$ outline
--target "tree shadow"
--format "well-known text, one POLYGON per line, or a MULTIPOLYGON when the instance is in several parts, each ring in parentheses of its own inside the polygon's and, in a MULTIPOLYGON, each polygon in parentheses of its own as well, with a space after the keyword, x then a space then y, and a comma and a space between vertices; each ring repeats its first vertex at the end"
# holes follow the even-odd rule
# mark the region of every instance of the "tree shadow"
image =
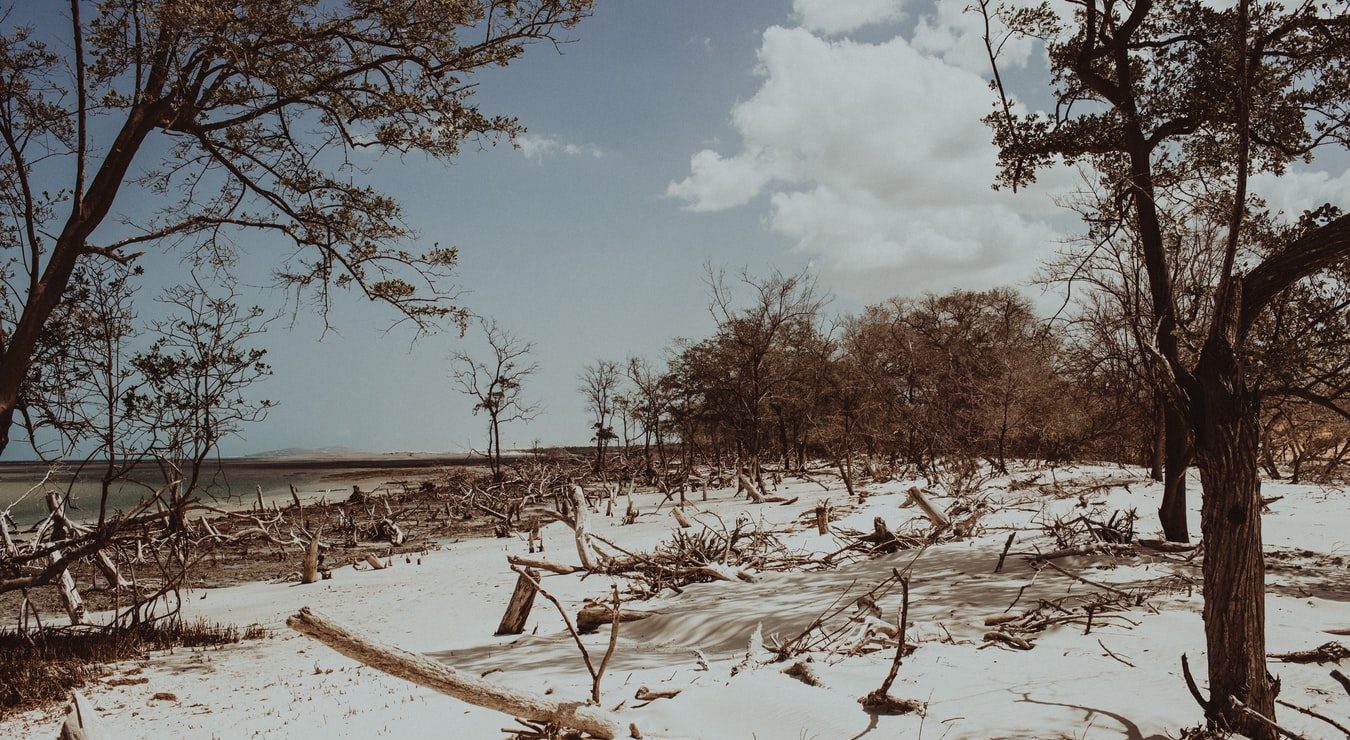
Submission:
POLYGON ((1143 735, 1138 725, 1119 713, 1109 711, 1076 704, 1034 700, 1027 693, 1022 693, 1019 702, 1047 706, 1052 706, 1080 710, 1084 712, 1083 722, 1091 722, 1095 716, 1106 717, 1120 724, 1124 731, 1126 740, 1170 740, 1167 736, 1157 734, 1143 735))

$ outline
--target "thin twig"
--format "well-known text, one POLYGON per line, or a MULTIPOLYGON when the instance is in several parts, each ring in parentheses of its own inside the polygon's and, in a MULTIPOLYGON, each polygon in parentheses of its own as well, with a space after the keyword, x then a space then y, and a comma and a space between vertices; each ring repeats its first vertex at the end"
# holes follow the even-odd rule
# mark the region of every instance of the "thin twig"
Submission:
POLYGON ((1134 664, 1118 655, 1105 646, 1099 638, 1097 641, 1107 655, 1120 662, 1132 668, 1136 667, 1134 664))
POLYGON ((1307 715, 1321 720, 1331 725, 1343 733, 1350 738, 1350 729, 1334 720, 1313 710, 1296 705, 1286 701, 1277 699, 1276 702, 1281 705, 1290 708, 1307 715))

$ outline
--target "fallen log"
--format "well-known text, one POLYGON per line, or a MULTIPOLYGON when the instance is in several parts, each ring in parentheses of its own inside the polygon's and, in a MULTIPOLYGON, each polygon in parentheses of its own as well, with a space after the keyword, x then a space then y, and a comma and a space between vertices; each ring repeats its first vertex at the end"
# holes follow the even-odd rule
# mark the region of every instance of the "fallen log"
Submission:
POLYGON ((1275 654, 1268 654, 1267 657, 1285 662, 1298 663, 1337 663, 1350 657, 1350 650, 1338 642, 1331 641, 1312 649, 1275 654))
MULTIPOLYGON (((612 624, 615 620, 615 611, 612 606, 598 602, 589 602, 577 612, 576 623, 577 631, 581 633, 588 633, 596 631, 600 626, 612 624)), ((622 623, 641 620, 653 616, 656 612, 620 608, 618 615, 618 621, 622 623)))
POLYGON ((519 634, 523 632, 538 591, 539 572, 533 569, 527 568, 524 572, 518 576, 516 585, 506 610, 495 633, 496 636, 519 634))
POLYGON ((1035 561, 1045 561, 1067 557, 1087 555, 1105 554, 1128 555, 1135 554, 1134 545, 1129 543, 1115 543, 1100 542, 1064 548, 1045 553, 1035 554, 1031 559, 1035 561))
POLYGON ((669 698, 673 698, 681 693, 682 689, 669 689, 653 690, 644 685, 638 688, 634 698, 641 701, 653 701, 657 699, 669 698))
POLYGON ((516 716, 586 732, 600 738, 613 738, 625 735, 641 737, 635 726, 624 727, 616 717, 602 708, 576 701, 563 701, 532 694, 464 673, 411 652, 355 634, 342 625, 305 607, 287 619, 287 625, 299 633, 315 639, 347 657, 372 668, 475 705, 516 716))
POLYGON ((367 553, 365 556, 365 562, 374 570, 384 569, 386 567, 384 563, 379 560, 373 553, 367 553))
POLYGON ((944 529, 950 526, 950 519, 927 498, 918 487, 910 487, 907 492, 908 497, 919 507, 934 526, 940 529, 944 529))
POLYGON ((1002 643, 1021 650, 1029 650, 1033 649, 1034 645, 1024 638, 1011 634, 1001 630, 995 630, 984 633, 983 638, 986 642, 995 642, 1002 643))

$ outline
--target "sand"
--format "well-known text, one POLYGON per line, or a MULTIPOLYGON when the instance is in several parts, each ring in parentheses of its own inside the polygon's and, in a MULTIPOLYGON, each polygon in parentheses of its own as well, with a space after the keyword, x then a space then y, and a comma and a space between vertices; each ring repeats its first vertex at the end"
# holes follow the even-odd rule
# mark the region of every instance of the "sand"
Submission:
MULTIPOLYGON (((1033 487, 1008 492, 1009 477, 992 483, 992 500, 998 503, 980 536, 915 552, 900 552, 819 572, 760 573, 757 583, 700 583, 635 606, 661 614, 621 627, 618 649, 604 682, 603 704, 651 737, 742 738, 1166 738, 1203 721, 1180 676, 1180 655, 1187 652, 1203 685, 1204 643, 1199 586, 1154 597, 1127 615, 1138 625, 1107 619, 1086 635, 1080 623, 1039 632, 1030 652, 983 646, 984 617, 1003 612, 1025 585, 1017 611, 1038 600, 1093 589, 1048 569, 1037 574, 1024 556, 1012 555, 1000 575, 992 572, 1009 530, 1077 511, 1139 510, 1141 537, 1153 534, 1161 488, 1134 468, 1076 467, 1054 471, 1060 482, 1114 479, 1127 484, 1093 492, 1084 507, 1078 498, 1048 499, 1033 487), (863 712, 856 700, 878 686, 890 666, 892 650, 853 656, 814 654, 811 665, 823 685, 815 688, 782 674, 784 663, 742 665, 756 628, 770 641, 793 636, 845 591, 858 595, 897 569, 913 563, 909 637, 920 646, 901 665, 892 695, 928 702, 927 716, 874 717, 863 712), (633 694, 642 686, 683 691, 640 707, 633 694)), ((523 637, 492 637, 515 581, 505 556, 527 553, 523 538, 460 541, 380 571, 336 570, 333 579, 309 585, 259 583, 193 592, 188 600, 187 616, 269 627, 272 637, 209 650, 181 650, 117 666, 110 679, 137 670, 148 683, 90 686, 86 693, 117 738, 495 738, 513 720, 365 668, 284 627, 285 618, 304 605, 429 658, 521 688, 583 700, 591 682, 556 611, 539 599, 523 637)), ((1269 563, 1268 638, 1271 652, 1311 648, 1335 638, 1324 630, 1350 628, 1350 490, 1267 481, 1263 494, 1282 497, 1263 518, 1269 563)), ((789 481, 774 492, 795 503, 752 505, 726 488, 688 510, 712 526, 747 516, 801 553, 833 552, 843 541, 816 532, 810 516, 818 500, 849 504, 841 486, 789 481)), ((1198 568, 1162 559, 1097 556, 1061 560, 1067 570, 1122 588, 1178 573, 1199 583, 1198 568)), ((1343 719, 1350 700, 1328 675, 1329 666, 1271 663, 1284 685, 1280 698, 1343 719)), ((622 526, 619 517, 592 516, 592 530, 629 550, 649 550, 677 527, 668 510, 652 514, 661 494, 638 494, 638 523, 622 526)), ((917 481, 895 481, 867 487, 873 494, 832 526, 870 532, 876 515, 895 528, 921 516, 902 493, 917 481)), ((572 609, 609 593, 613 578, 547 575, 544 586, 572 609)), ((59 723, 54 709, 6 718, 0 725, 0 737, 55 737, 59 723)), ((546 557, 570 564, 577 559, 571 531, 557 522, 545 528, 546 557)), ((1332 727, 1285 708, 1280 723, 1310 738, 1335 737, 1332 727)), ((1023 532, 1013 553, 1054 550, 1054 542, 1038 532, 1023 532)), ((899 592, 880 600, 884 619, 895 622, 899 592)), ((584 640, 598 656, 609 639, 604 628, 584 640)), ((1051 473, 1020 471, 1010 478, 1048 480, 1051 473)))

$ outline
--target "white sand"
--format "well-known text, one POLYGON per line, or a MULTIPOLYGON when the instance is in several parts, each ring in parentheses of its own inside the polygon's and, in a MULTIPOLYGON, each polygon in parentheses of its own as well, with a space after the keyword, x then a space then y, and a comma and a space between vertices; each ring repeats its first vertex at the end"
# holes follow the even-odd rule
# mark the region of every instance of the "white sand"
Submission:
MULTIPOLYGON (((1023 558, 1010 556, 1002 574, 991 573, 1007 533, 998 525, 1022 525, 1076 509, 1078 499, 1044 500, 1031 489, 995 496, 1009 507, 984 518, 991 530, 976 539, 930 548, 913 566, 909 635, 921 645, 903 664, 891 694, 929 702, 927 717, 871 717, 856 702, 879 685, 889 666, 891 651, 846 658, 816 654, 812 665, 825 686, 811 687, 779 673, 785 664, 768 664, 730 675, 758 624, 766 637, 792 637, 848 588, 859 595, 915 556, 905 552, 814 573, 764 573, 758 583, 713 583, 687 586, 684 593, 635 605, 661 615, 623 626, 602 701, 651 737, 752 738, 1164 738, 1203 721, 1180 676, 1179 655, 1187 652, 1203 686, 1204 644, 1198 591, 1156 597, 1128 615, 1140 625, 1099 624, 1085 637, 1081 624, 1064 626, 1036 635, 1033 651, 981 648, 984 616, 1003 612, 1035 573, 1023 558), (639 685, 684 689, 678 697, 633 709, 639 685), (1097 640, 1138 667, 1129 667, 1108 656, 1097 640), (711 669, 701 671, 693 651, 706 653, 711 669)), ((258 622, 274 632, 269 639, 209 650, 184 650, 118 666, 117 676, 139 669, 148 684, 89 687, 88 694, 115 737, 494 738, 513 720, 367 669, 285 628, 284 618, 304 605, 436 660, 520 687, 580 700, 589 694, 589 678, 555 610, 539 598, 526 637, 492 637, 515 580, 504 557, 527 550, 517 538, 453 542, 421 559, 378 572, 339 568, 332 579, 308 586, 261 583, 192 593, 186 614, 241 625, 258 622), (152 700, 155 692, 171 692, 177 701, 152 700)), ((1265 496, 1284 496, 1264 518, 1267 550, 1306 550, 1324 556, 1271 560, 1268 624, 1271 651, 1306 649, 1334 639, 1322 630, 1350 628, 1350 491, 1267 482, 1265 496)), ((817 535, 807 516, 821 497, 846 504, 844 492, 793 480, 776 493, 800 498, 794 505, 752 505, 725 490, 712 492, 713 502, 690 505, 731 523, 742 512, 776 531, 789 546, 818 554, 840 548, 839 539, 817 535)), ((1056 472, 1058 479, 1113 476, 1134 482, 1090 496, 1093 510, 1139 509, 1143 536, 1154 531, 1161 484, 1143 481, 1138 469, 1076 468, 1056 472)), ((1350 700, 1322 667, 1271 663, 1283 683, 1281 698, 1344 719, 1350 700)), ((1131 584, 1164 576, 1179 566, 1149 558, 1120 560, 1100 557, 1062 560, 1064 567, 1104 583, 1131 584)), ((834 525, 868 531, 876 515, 898 528, 919 514, 901 506, 910 481, 874 486, 874 495, 834 525)), ((667 509, 628 527, 598 515, 592 530, 630 550, 648 550, 676 527, 667 509)), ((609 577, 548 576, 544 585, 570 608, 610 592, 609 577)), ((54 709, 0 721, 0 737, 54 737, 59 723, 54 709)), ((1017 607, 1089 588, 1047 569, 1037 576, 1017 607)), ((572 564, 577 557, 568 528, 555 523, 545 528, 548 558, 572 564)), ((1284 708, 1280 723, 1310 738, 1333 737, 1332 727, 1284 708)), ((1013 552, 1054 549, 1049 537, 1021 533, 1013 552)), ((886 620, 895 621, 899 590, 880 601, 886 620)), ((585 640, 598 657, 609 639, 605 628, 585 640)), ((661 495, 640 494, 639 509, 650 513, 661 495)))

